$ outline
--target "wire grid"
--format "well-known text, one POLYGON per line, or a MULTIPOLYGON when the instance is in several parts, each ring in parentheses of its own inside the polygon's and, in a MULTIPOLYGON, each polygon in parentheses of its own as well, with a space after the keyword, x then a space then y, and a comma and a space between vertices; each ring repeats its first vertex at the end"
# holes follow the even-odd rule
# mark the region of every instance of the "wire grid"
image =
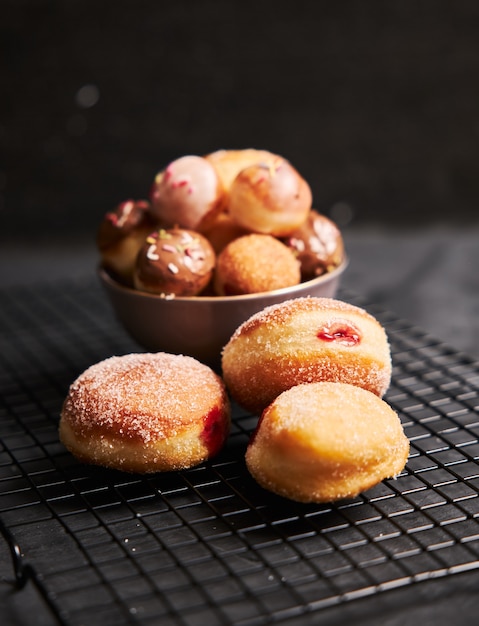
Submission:
POLYGON ((0 303, 0 384, 1 392, 0 509, 1 528, 11 548, 20 584, 28 575, 37 586, 59 622, 68 626, 106 624, 219 624, 254 625, 298 619, 329 606, 434 577, 479 568, 479 397, 479 372, 477 364, 406 323, 345 293, 339 296, 368 309, 385 325, 390 339, 394 362, 393 382, 386 398, 399 414, 412 446, 406 469, 396 480, 388 480, 354 499, 330 505, 307 505, 288 501, 262 490, 250 477, 244 465, 244 451, 257 419, 235 407, 232 433, 225 449, 214 460, 186 471, 140 477, 78 463, 59 443, 57 431, 60 408, 70 383, 89 365, 109 356, 138 350, 117 324, 94 278, 70 284, 54 284, 2 291, 0 303))

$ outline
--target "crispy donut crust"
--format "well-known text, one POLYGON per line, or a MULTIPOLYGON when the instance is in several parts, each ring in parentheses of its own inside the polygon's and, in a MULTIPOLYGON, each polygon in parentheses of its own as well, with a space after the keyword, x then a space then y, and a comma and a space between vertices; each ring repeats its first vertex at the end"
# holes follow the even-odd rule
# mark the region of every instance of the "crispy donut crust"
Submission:
POLYGON ((251 474, 261 486, 283 497, 302 502, 324 502, 353 497, 386 479, 395 477, 403 470, 409 454, 409 443, 398 416, 388 404, 370 392, 350 384, 325 382, 299 385, 284 392, 265 410, 246 451, 246 464, 251 474))
POLYGON ((389 387, 391 376, 391 362, 390 349, 385 331, 378 321, 363 309, 339 300, 328 298, 309 297, 289 300, 269 307, 251 317, 237 329, 223 350, 222 357, 223 377, 232 396, 244 408, 259 415, 281 392, 297 384, 325 381, 350 383, 368 390, 382 397, 389 387))
POLYGON ((219 452, 225 441, 230 427, 230 406, 222 380, 208 367, 190 357, 163 353, 146 353, 111 357, 88 368, 71 386, 63 405, 60 423, 60 438, 68 450, 82 461, 130 472, 155 472, 186 468, 198 464, 219 452))
POLYGON ((216 294, 223 296, 248 294, 264 292, 293 286, 298 284, 301 278, 300 265, 293 253, 286 245, 269 235, 249 234, 238 238, 227 245, 218 257, 214 275, 214 286, 216 294))

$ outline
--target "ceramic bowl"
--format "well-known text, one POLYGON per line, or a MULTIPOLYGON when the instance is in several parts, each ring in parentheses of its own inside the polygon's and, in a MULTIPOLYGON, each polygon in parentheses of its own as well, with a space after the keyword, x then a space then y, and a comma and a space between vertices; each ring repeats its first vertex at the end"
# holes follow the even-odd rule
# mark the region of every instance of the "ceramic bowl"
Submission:
POLYGON ((125 287, 112 279, 105 270, 99 268, 99 276, 117 317, 131 337, 145 349, 152 352, 161 351, 191 356, 216 369, 220 367, 222 349, 226 344, 238 326, 254 314, 270 305, 294 298, 309 296, 334 297, 342 274, 348 265, 346 259, 339 267, 332 271, 319 277, 292 287, 257 294, 221 297, 177 297, 170 299, 125 287))

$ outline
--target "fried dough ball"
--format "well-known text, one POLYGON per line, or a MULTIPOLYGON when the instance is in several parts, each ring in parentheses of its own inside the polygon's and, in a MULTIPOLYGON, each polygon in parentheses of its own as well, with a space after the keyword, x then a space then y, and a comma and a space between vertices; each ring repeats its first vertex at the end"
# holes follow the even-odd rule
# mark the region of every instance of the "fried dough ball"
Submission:
POLYGON ((350 383, 368 390, 382 398, 390 383, 391 375, 391 354, 386 334, 380 323, 363 309, 339 300, 329 298, 308 297, 288 300, 268 307, 251 317, 237 329, 223 350, 222 357, 223 377, 232 396, 242 406, 257 415, 282 392, 297 384, 325 381, 350 383))
POLYGON ((232 217, 237 223, 253 232, 268 234, 278 237, 287 236, 305 221, 311 208, 312 196, 310 188, 308 184, 290 163, 279 156, 273 164, 258 163, 243 169, 232 182, 229 191, 228 209, 232 217))
POLYGON ((199 233, 185 229, 174 228, 172 229, 161 229, 149 234, 138 254, 134 274, 134 285, 137 289, 151 293, 186 297, 198 295, 208 284, 212 276, 216 258, 214 251, 208 240, 199 233))
POLYGON ((301 275, 303 281, 311 280, 332 270, 340 265, 344 258, 344 244, 340 230, 333 221, 313 209, 309 214, 307 220, 284 240, 285 244, 293 250, 301 265, 301 275))
POLYGON ((201 232, 213 222, 224 207, 226 200, 223 186, 213 166, 205 158, 195 155, 188 155, 176 159, 157 175, 150 193, 153 214, 160 223, 166 227, 172 227, 176 226, 201 232))
POLYGON ((209 368, 191 357, 164 353, 145 353, 111 357, 92 366, 83 372, 70 387, 62 409, 59 431, 61 440, 68 450, 81 461, 124 471, 143 473, 175 470, 194 466, 217 454, 225 442, 230 426, 230 407, 222 380, 209 368))
POLYGON ((300 269, 299 264, 291 250, 278 240, 268 235, 250 234, 236 239, 226 246, 218 257, 214 277, 214 288, 217 295, 226 296, 250 294, 264 292, 294 286, 300 282, 300 269))
POLYGON ((398 416, 388 404, 369 391, 352 385, 341 383, 320 382, 295 386, 279 395, 264 412, 247 449, 246 462, 248 469, 257 482, 266 489, 287 498, 302 502, 324 502, 353 497, 386 479, 396 477, 403 469, 408 458, 409 444, 398 416))
POLYGON ((137 254, 148 234, 155 228, 156 222, 150 214, 150 205, 148 201, 130 199, 119 204, 113 211, 106 213, 98 229, 96 241, 100 256, 102 266, 116 279, 125 285, 132 286, 133 282, 133 272, 137 254))

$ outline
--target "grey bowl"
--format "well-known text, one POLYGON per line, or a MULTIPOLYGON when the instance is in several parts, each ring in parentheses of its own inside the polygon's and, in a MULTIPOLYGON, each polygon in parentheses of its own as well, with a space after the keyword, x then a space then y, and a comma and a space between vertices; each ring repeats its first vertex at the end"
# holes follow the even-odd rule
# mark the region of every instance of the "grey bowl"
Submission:
POLYGON ((332 271, 319 277, 292 287, 258 294, 221 297, 178 297, 170 299, 125 287, 112 279, 104 269, 99 268, 99 277, 118 319, 132 338, 145 349, 154 352, 161 351, 189 355, 214 368, 219 369, 222 350, 238 326, 254 314, 268 306, 289 299, 308 296, 334 297, 342 274, 349 263, 346 258, 339 267, 332 271))

